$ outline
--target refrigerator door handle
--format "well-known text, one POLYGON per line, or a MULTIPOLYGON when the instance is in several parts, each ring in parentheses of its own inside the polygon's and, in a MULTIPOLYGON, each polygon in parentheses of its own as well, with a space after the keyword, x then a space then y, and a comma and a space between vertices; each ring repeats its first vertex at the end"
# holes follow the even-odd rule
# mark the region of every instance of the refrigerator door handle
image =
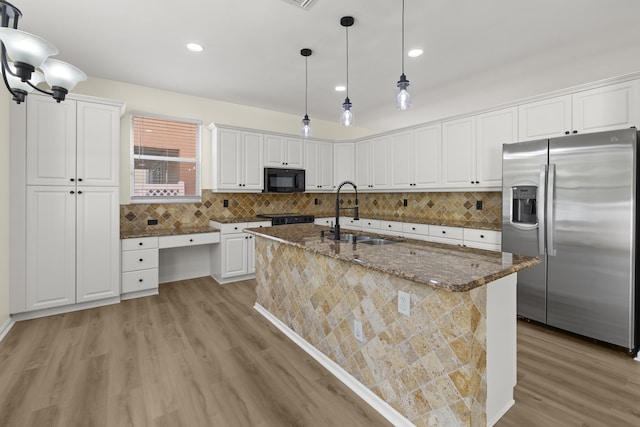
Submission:
POLYGON ((555 226, 554 219, 554 208, 555 188, 556 166, 555 164, 549 164, 548 174, 546 208, 546 215, 547 225, 546 230, 547 252, 548 256, 556 256, 556 251, 554 245, 554 230, 555 226))
POLYGON ((538 233, 538 249, 540 255, 545 255, 546 251, 545 231, 546 229, 545 214, 546 198, 547 172, 547 165, 543 163, 540 167, 539 182, 537 200, 537 211, 538 233))

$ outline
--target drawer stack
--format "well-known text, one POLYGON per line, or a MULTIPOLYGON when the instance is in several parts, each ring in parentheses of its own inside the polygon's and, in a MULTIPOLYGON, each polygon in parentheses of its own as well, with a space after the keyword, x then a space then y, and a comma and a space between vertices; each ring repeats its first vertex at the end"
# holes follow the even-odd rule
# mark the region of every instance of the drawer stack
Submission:
POLYGON ((144 291, 148 294, 157 293, 158 287, 158 260, 159 258, 158 237, 147 237, 143 238, 122 239, 122 299, 126 299, 128 294, 144 291))

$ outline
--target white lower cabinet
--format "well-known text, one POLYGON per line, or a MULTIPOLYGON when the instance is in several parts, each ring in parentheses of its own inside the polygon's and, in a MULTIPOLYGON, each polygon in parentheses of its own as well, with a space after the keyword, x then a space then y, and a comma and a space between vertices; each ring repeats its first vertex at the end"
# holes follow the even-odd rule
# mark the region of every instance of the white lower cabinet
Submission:
POLYGON ((119 296, 119 206, 118 189, 111 187, 28 186, 26 205, 26 301, 25 312, 119 296))
POLYGON ((211 225, 220 229, 220 244, 212 246, 211 253, 211 276, 220 283, 229 283, 254 277, 255 273, 255 240, 253 235, 243 232, 244 228, 253 228, 268 227, 272 225, 269 221, 251 222, 224 224, 212 221, 211 225))
POLYGON ((465 246, 480 249, 499 251, 501 250, 501 232, 492 230, 468 229, 464 229, 463 233, 465 246))
POLYGON ((440 243, 450 244, 455 245, 463 245, 463 228, 445 226, 431 225, 429 227, 429 241, 440 243))
POLYGON ((130 296, 145 291, 148 293, 157 293, 158 285, 158 265, 159 267, 158 237, 147 237, 143 238, 124 239, 121 241, 122 257, 122 297, 126 299, 130 296))

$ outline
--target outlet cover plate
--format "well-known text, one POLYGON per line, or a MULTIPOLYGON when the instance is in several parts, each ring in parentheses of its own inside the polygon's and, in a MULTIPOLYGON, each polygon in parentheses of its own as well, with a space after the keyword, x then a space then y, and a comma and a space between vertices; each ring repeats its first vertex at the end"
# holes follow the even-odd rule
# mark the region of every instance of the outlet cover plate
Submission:
POLYGON ((402 291, 398 291, 398 312, 405 315, 409 316, 410 314, 410 294, 402 291))

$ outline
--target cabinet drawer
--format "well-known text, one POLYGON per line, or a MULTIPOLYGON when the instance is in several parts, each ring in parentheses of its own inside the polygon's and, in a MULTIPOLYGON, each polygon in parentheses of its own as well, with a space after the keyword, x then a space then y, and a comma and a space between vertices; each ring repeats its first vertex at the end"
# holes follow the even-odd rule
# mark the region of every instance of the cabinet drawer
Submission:
POLYGON ((407 223, 403 223, 402 229, 403 233, 410 234, 429 235, 429 225, 427 224, 407 223))
POLYGON ((156 268, 136 271, 126 272, 122 274, 122 294, 126 293, 157 288, 158 286, 158 269, 156 268))
POLYGON ((243 229, 247 228, 247 222, 242 222, 244 223, 237 223, 221 224, 220 229, 222 234, 237 233, 242 232, 243 229))
POLYGON ((167 248, 189 246, 218 243, 220 240, 220 233, 216 232, 212 232, 210 233, 197 233, 184 235, 164 236, 159 237, 159 249, 167 248))
POLYGON ((463 240, 463 230, 462 228, 442 226, 430 225, 429 228, 429 236, 450 239, 457 239, 461 241, 463 240))
POLYGON ((272 225, 271 221, 259 221, 257 222, 248 222, 245 228, 254 228, 271 227, 272 225))
POLYGON ((375 229, 377 230, 381 228, 381 222, 380 220, 370 219, 366 219, 366 218, 360 220, 360 225, 361 225, 363 229, 375 229))
POLYGON ((404 225, 400 222, 392 221, 381 221, 380 224, 380 228, 381 232, 391 232, 394 234, 400 234, 402 231, 402 225, 404 225))
POLYGON ((156 268, 158 267, 158 249, 146 249, 148 250, 143 250, 123 252, 122 257, 122 271, 125 272, 137 270, 156 268))
POLYGON ((333 225, 335 221, 335 217, 331 217, 327 218, 328 217, 325 217, 321 218, 315 218, 314 223, 314 224, 328 226, 333 226, 333 225))
POLYGON ((147 237, 143 238, 122 239, 122 250, 125 251, 147 249, 158 248, 158 237, 147 237))
POLYGON ((495 245, 501 243, 501 233, 498 231, 490 230, 468 229, 464 229, 464 238, 465 242, 470 241, 485 243, 495 245))

